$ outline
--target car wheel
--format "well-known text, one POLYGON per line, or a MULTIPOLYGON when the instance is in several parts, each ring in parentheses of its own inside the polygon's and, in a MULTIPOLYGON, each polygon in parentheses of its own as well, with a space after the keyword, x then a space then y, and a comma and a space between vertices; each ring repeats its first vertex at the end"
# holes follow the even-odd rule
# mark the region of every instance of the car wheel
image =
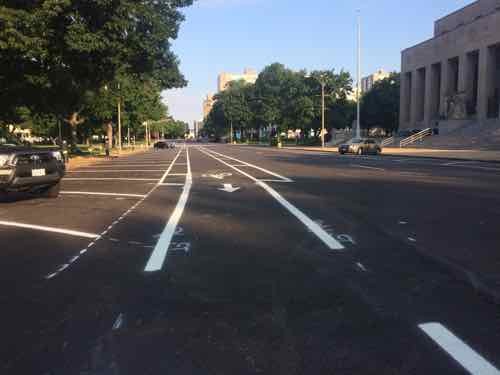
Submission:
POLYGON ((363 155, 363 149, 361 148, 360 147, 357 151, 357 155, 363 155))
POLYGON ((59 195, 61 183, 59 182, 47 188, 43 191, 42 195, 47 198, 57 198, 59 195))
POLYGON ((342 155, 346 154, 345 153, 345 151, 342 151, 342 150, 338 152, 342 155))

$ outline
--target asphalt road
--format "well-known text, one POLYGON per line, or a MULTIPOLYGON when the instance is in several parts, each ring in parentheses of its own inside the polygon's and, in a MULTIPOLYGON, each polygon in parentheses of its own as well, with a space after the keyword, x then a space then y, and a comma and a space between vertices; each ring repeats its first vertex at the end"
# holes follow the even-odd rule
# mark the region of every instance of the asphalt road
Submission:
POLYGON ((240 146, 193 145, 110 160, 70 172, 64 180, 61 197, 51 200, 18 194, 0 203, 0 333, 0 374, 182 374, 489 374, 500 374, 500 306, 496 297, 500 289, 500 164, 381 156, 349 156, 240 146))

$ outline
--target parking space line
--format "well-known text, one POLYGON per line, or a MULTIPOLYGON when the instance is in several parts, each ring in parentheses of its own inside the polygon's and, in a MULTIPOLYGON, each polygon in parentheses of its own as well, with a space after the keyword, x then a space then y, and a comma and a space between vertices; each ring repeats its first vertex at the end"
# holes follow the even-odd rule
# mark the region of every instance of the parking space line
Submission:
POLYGON ((424 332, 443 349, 464 368, 472 374, 475 375, 500 375, 500 371, 474 350, 440 323, 425 323, 418 326, 424 332))
POLYGON ((172 161, 167 170, 166 170, 164 174, 158 182, 158 186, 159 185, 163 184, 165 180, 170 173, 174 166, 176 162, 180 156, 183 150, 183 148, 181 148, 172 161))
POLYGON ((184 187, 176 206, 165 227, 144 269, 145 272, 153 272, 161 270, 167 256, 171 241, 174 235, 179 222, 183 214, 190 192, 192 185, 192 178, 189 154, 189 149, 186 147, 187 172, 184 187))
MULTIPOLYGON (((253 181, 267 192, 303 224, 313 233, 331 250, 340 250, 345 249, 341 243, 328 233, 317 223, 283 197, 275 190, 267 184, 259 180, 238 168, 233 166, 221 159, 214 156, 212 150, 208 151, 201 147, 197 149, 202 152, 223 164, 235 170, 253 181)), ((271 174, 275 175, 272 171, 271 174)))
POLYGON ((5 226, 21 228, 54 233, 63 234, 77 237, 88 238, 94 239, 98 237, 98 234, 78 231, 51 227, 36 225, 27 224, 23 223, 8 221, 0 221, 0 226, 5 226))
POLYGON ((67 181, 157 181, 157 179, 145 178, 65 178, 62 180, 67 181))
POLYGON ((69 195, 81 195, 102 196, 106 196, 121 197, 142 198, 146 196, 147 195, 141 194, 128 194, 116 193, 96 192, 76 191, 61 191, 60 194, 69 195))
POLYGON ((67 173, 111 173, 132 172, 163 172, 163 170, 146 170, 142 169, 136 170, 138 169, 132 170, 134 169, 118 170, 112 170, 103 169, 99 170, 77 170, 67 171, 67 173))
MULTIPOLYGON (((102 239, 110 232, 113 227, 124 219, 128 215, 135 211, 159 186, 156 182, 153 187, 147 194, 134 204, 126 211, 116 220, 111 224, 101 233, 94 238, 85 248, 81 249, 77 255, 71 258, 71 262, 66 263, 61 266, 54 272, 44 277, 46 280, 50 280, 58 276, 59 274, 67 269, 88 252, 92 247, 96 245, 96 242, 102 239)), ((173 162, 172 162, 169 167, 170 170, 173 166, 173 162)), ((178 152, 180 153, 182 150, 178 152)), ((157 181, 156 179, 153 181, 157 181)))

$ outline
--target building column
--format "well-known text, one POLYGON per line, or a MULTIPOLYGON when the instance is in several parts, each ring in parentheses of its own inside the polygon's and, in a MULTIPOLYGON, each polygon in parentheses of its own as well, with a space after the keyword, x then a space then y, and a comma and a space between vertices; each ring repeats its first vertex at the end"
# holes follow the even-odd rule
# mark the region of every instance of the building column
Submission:
POLYGON ((419 87, 418 82, 418 71, 416 70, 415 69, 412 73, 411 97, 410 110, 410 126, 411 128, 415 128, 418 120, 418 91, 419 87))
POLYGON ((425 98, 424 107, 424 123, 426 127, 433 127, 431 123, 432 119, 432 109, 434 105, 436 99, 434 96, 434 91, 433 72, 432 65, 426 66, 425 98))
POLYGON ((407 94, 407 79, 406 72, 402 72, 400 76, 400 104, 399 125, 399 129, 401 129, 405 127, 407 123, 407 103, 408 99, 407 94))
POLYGON ((445 118, 447 117, 446 109, 446 98, 448 94, 449 82, 449 72, 448 59, 446 59, 441 62, 441 77, 440 100, 440 105, 439 114, 445 118))
POLYGON ((478 103, 477 105, 478 119, 480 122, 487 119, 488 109, 488 100, 490 92, 490 84, 491 86, 490 77, 491 73, 490 60, 490 53, 489 49, 486 45, 485 47, 481 48, 479 52, 479 67, 478 90, 478 103))

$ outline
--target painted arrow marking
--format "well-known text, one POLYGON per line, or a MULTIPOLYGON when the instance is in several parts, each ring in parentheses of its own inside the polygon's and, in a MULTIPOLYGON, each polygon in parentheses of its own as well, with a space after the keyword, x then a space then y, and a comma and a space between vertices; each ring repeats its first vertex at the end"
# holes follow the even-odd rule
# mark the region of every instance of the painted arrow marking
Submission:
POLYGON ((217 190, 219 190, 227 192, 232 193, 236 191, 240 190, 240 187, 233 187, 232 184, 224 184, 224 188, 220 188, 217 190))

